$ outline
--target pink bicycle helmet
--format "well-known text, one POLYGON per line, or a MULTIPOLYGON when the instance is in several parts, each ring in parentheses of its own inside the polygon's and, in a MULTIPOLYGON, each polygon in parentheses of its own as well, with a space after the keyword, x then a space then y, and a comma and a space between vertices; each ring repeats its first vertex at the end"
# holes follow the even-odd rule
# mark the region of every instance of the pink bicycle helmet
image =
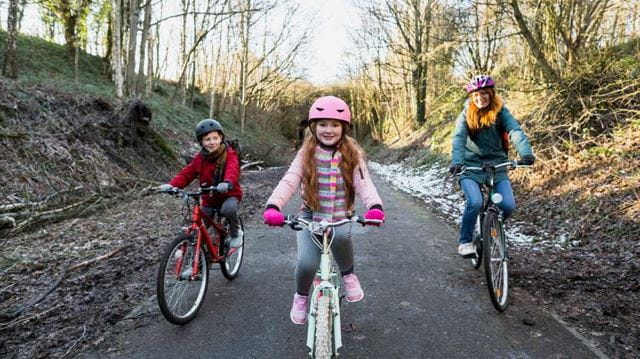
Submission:
POLYGON ((339 98, 334 96, 325 96, 317 99, 310 107, 308 119, 310 121, 322 119, 333 119, 345 122, 350 125, 351 115, 349 107, 346 102, 339 98))
POLYGON ((494 80, 490 76, 486 75, 475 75, 468 84, 466 84, 465 88, 468 94, 481 89, 486 88, 493 88, 495 85, 494 80))

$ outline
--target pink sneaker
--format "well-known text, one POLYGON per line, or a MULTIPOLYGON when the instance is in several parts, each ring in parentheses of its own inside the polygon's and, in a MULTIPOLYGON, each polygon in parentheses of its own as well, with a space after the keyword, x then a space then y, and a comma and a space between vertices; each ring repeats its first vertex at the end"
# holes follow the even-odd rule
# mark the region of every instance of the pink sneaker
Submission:
POLYGON ((295 292, 292 307, 290 313, 290 318, 294 324, 305 324, 307 319, 307 312, 309 304, 309 296, 302 296, 295 292))
POLYGON ((343 281, 345 286, 346 298, 348 302, 357 302, 363 299, 364 295, 362 288, 357 277, 354 273, 343 276, 343 281))

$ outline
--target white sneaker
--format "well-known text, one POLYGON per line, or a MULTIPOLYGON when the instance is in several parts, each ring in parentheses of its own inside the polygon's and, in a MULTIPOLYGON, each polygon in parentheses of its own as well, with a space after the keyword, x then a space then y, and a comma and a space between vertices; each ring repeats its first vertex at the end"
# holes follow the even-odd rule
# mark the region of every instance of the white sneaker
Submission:
POLYGON ((230 239, 229 243, 230 247, 235 248, 241 247, 243 243, 243 238, 244 234, 242 230, 242 229, 239 228, 238 231, 237 236, 233 237, 230 237, 230 239))
POLYGON ((461 243, 458 248, 458 254, 462 256, 468 256, 472 255, 476 253, 476 249, 475 245, 471 242, 467 243, 461 243))

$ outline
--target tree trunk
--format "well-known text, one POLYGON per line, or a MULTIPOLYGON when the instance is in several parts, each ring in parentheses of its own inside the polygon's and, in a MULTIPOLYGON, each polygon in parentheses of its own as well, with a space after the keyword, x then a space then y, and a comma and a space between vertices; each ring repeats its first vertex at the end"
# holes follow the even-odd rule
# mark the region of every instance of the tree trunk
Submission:
POLYGON ((113 78, 115 85, 117 98, 122 99, 124 96, 124 79, 123 75, 122 52, 122 0, 114 0, 112 7, 112 12, 111 14, 113 21, 112 20, 113 47, 111 60, 113 72, 113 78))
MULTIPOLYGON (((139 61, 138 74, 137 78, 138 78, 137 84, 138 88, 137 93, 146 95, 145 87, 144 64, 145 66, 147 44, 149 33, 152 9, 151 4, 151 0, 146 0, 144 17, 143 28, 141 36, 140 49, 139 61)), ((151 59, 151 52, 149 56, 151 59)))
POLYGON ((72 15, 68 15, 63 18, 64 35, 66 46, 70 58, 75 57, 75 46, 76 48, 75 41, 76 37, 75 36, 76 28, 77 16, 72 15))
MULTIPOLYGON (((242 53, 240 61, 240 80, 239 87, 240 95, 240 125, 241 133, 244 133, 246 121, 247 93, 247 78, 248 72, 249 48, 250 12, 244 11, 241 16, 241 31, 242 53)), ((245 4, 247 10, 251 8, 251 1, 247 0, 245 4)))
POLYGON ((126 78, 125 76, 126 88, 129 95, 136 95, 136 85, 137 83, 135 75, 135 71, 137 39, 137 26, 139 15, 139 0, 130 0, 130 8, 129 31, 128 56, 126 78))
MULTIPOLYGON (((80 51, 79 46, 75 46, 74 49, 74 77, 76 85, 79 81, 79 61, 80 51)), ((75 36, 74 43, 78 45, 77 33, 75 36)))
MULTIPOLYGON (((196 69, 197 53, 197 49, 193 55, 190 59, 191 68, 190 85, 188 88, 190 89, 189 94, 189 105, 193 107, 195 91, 196 69)), ((194 12, 193 17, 193 32, 192 43, 195 45, 198 40, 198 36, 197 31, 198 28, 197 23, 197 15, 196 2, 197 1, 193 0, 192 7, 194 12)))
POLYGON ((216 106, 216 91, 218 72, 218 68, 220 60, 220 56, 222 45, 222 36, 223 32, 221 30, 219 33, 218 47, 212 45, 212 51, 216 51, 213 55, 214 61, 211 71, 210 96, 209 117, 214 118, 216 106))
POLYGON ((19 5, 18 15, 17 26, 17 33, 19 33, 21 28, 22 21, 24 14, 24 8, 25 8, 27 4, 27 0, 21 0, 21 2, 19 5))
MULTIPOLYGON (((190 1, 186 0, 182 0, 182 8, 183 12, 182 19, 182 25, 180 41, 180 56, 181 54, 180 68, 186 68, 187 64, 185 63, 188 61, 186 53, 187 51, 186 47, 187 35, 187 13, 189 10, 190 5, 190 1)), ((181 97, 181 103, 184 105, 186 102, 186 93, 187 81, 184 77, 184 74, 180 74, 178 85, 180 90, 179 94, 181 97)), ((176 96, 172 96, 172 99, 176 96)))
MULTIPOLYGON (((108 21, 106 39, 106 46, 105 57, 110 63, 111 61, 112 54, 113 48, 113 16, 108 16, 108 21)), ((116 5, 111 5, 114 6, 116 5)))
POLYGON ((19 7, 19 0, 10 0, 9 4, 8 13, 7 32, 5 42, 5 57, 3 67, 3 76, 16 79, 18 75, 17 52, 18 17, 19 7))
POLYGON ((148 43, 148 52, 147 67, 145 88, 144 93, 145 91, 145 97, 150 97, 152 93, 153 89, 154 79, 154 62, 156 54, 154 57, 154 49, 156 40, 154 35, 151 31, 147 45, 148 43))

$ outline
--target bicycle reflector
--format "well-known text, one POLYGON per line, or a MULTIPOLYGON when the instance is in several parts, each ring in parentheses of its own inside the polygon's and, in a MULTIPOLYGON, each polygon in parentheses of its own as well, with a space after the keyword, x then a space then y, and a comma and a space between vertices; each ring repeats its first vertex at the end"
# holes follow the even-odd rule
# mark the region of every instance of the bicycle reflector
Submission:
POLYGON ((494 204, 498 204, 501 203, 503 198, 501 194, 496 192, 491 195, 491 200, 494 204))

